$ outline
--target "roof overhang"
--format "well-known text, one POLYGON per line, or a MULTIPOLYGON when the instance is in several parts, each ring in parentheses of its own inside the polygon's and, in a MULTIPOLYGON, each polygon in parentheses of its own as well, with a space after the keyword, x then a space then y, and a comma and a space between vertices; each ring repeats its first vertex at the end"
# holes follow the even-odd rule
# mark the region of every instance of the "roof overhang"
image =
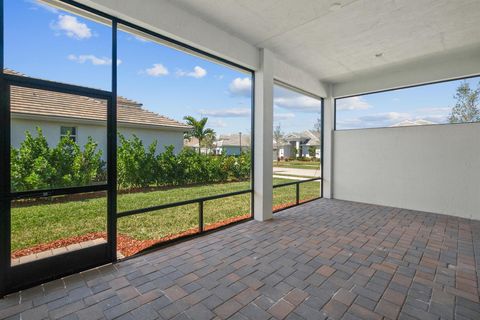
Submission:
MULTIPOLYGON (((89 119, 72 117, 52 116, 12 112, 11 115, 12 119, 17 119, 38 121, 55 122, 59 122, 71 124, 81 124, 97 126, 105 126, 107 125, 106 121, 94 119, 89 119)), ((179 127, 162 125, 141 124, 118 121, 116 126, 123 128, 135 128, 156 130, 165 131, 188 132, 192 130, 192 128, 179 127)))

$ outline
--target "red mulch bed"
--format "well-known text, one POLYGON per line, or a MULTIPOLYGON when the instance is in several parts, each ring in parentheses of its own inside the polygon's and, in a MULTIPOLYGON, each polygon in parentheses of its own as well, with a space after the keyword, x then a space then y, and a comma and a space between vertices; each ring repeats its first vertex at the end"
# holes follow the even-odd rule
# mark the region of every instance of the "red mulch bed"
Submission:
MULTIPOLYGON (((126 257, 133 255, 154 245, 172 240, 186 236, 195 234, 199 232, 198 228, 192 228, 182 232, 156 239, 148 240, 138 240, 123 234, 117 234, 117 250, 126 257)), ((33 254, 53 249, 64 247, 73 244, 101 238, 107 239, 106 232, 96 232, 80 236, 65 238, 42 244, 37 245, 32 247, 15 251, 11 254, 11 258, 14 259, 33 254)), ((244 215, 238 216, 206 225, 204 229, 206 231, 215 229, 232 223, 250 218, 251 214, 246 214, 244 215)))
POLYGON ((247 219, 251 217, 251 214, 246 214, 244 215, 238 216, 224 220, 209 224, 205 225, 204 228, 205 231, 212 230, 235 222, 240 221, 247 219))
POLYGON ((284 203, 279 205, 273 206, 272 211, 275 212, 291 207, 296 205, 296 202, 290 202, 288 203, 284 203))
MULTIPOLYGON (((296 204, 296 202, 291 202, 282 204, 274 206, 273 205, 272 211, 275 212, 291 207, 295 206, 296 204)), ((309 201, 315 199, 313 198, 309 199, 300 200, 299 204, 301 204, 309 201)))
POLYGON ((28 248, 22 249, 12 252, 11 257, 13 259, 18 258, 29 255, 34 254, 53 249, 64 247, 73 244, 101 238, 106 238, 106 232, 97 232, 95 233, 90 233, 85 235, 67 238, 61 239, 46 243, 41 244, 28 248))

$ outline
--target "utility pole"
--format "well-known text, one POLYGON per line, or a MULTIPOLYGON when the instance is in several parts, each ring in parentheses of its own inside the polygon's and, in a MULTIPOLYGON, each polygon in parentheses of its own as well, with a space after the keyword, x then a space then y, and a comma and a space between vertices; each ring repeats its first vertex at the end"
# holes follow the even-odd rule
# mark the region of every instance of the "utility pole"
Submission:
POLYGON ((240 156, 242 153, 242 132, 239 132, 239 142, 240 152, 240 156))

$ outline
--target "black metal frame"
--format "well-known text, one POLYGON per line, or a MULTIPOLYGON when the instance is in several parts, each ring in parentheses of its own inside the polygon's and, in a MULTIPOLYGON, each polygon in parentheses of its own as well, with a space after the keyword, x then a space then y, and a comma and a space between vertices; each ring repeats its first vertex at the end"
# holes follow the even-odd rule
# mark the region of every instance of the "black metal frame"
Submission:
MULTIPOLYGON (((366 92, 354 95, 350 95, 334 98, 334 131, 337 131, 337 104, 337 100, 355 97, 359 96, 363 96, 393 91, 399 90, 419 87, 438 84, 443 83, 468 79, 480 77, 480 73, 476 75, 473 75, 465 77, 460 77, 446 80, 434 81, 420 84, 410 85, 394 88, 381 90, 371 91, 366 92)), ((355 130, 378 129, 386 128, 390 128, 395 129, 391 127, 370 127, 368 128, 341 129, 338 130, 338 131, 355 130)), ((435 125, 455 125, 460 124, 479 123, 477 122, 466 122, 464 123, 451 123, 431 124, 426 126, 435 125)))
MULTIPOLYGON (((306 95, 313 98, 321 100, 321 108, 320 112, 321 116, 321 155, 320 159, 321 171, 321 177, 307 180, 303 180, 299 181, 299 183, 312 181, 321 180, 321 191, 320 196, 314 199, 308 201, 302 202, 302 204, 311 201, 323 198, 324 190, 324 185, 323 181, 324 173, 324 136, 325 138, 324 129, 325 120, 324 117, 324 98, 316 96, 305 91, 289 85, 279 80, 275 80, 273 85, 277 85, 289 90, 295 91, 298 93, 306 95)), ((273 188, 291 185, 292 183, 285 183, 283 184, 274 185, 273 188)), ((299 186, 297 186, 297 203, 295 206, 299 204, 298 201, 298 190, 299 186)), ((277 212, 287 208, 274 211, 277 212)), ((292 207, 294 206, 290 206, 286 208, 292 207)))
MULTIPOLYGON (((121 218, 141 214, 148 213, 161 210, 166 209, 184 206, 191 204, 198 204, 198 233, 193 234, 196 236, 201 235, 212 230, 205 231, 204 214, 204 203, 208 201, 241 195, 249 193, 250 195, 250 201, 253 202, 253 190, 244 190, 233 192, 209 196, 170 203, 154 206, 131 210, 121 212, 117 214, 117 218, 121 218)), ((160 243, 156 246, 163 246, 172 243, 177 242, 189 236, 185 236, 178 238, 162 243, 160 243)), ((242 220, 243 221, 251 220, 253 217, 253 212, 251 207, 250 209, 250 217, 242 220)), ((227 225, 238 223, 240 221, 236 221, 228 224, 227 225)))
MULTIPOLYGON (((5 276, 0 285, 0 294, 17 290, 60 276, 69 274, 112 261, 113 257, 110 248, 114 246, 116 240, 114 230, 115 212, 111 210, 114 199, 111 195, 110 190, 115 190, 116 166, 112 161, 115 157, 115 152, 111 153, 112 148, 116 150, 116 135, 109 136, 107 142, 108 146, 107 159, 107 183, 103 184, 43 190, 35 190, 16 192, 12 192, 10 182, 10 132, 11 126, 10 103, 10 90, 11 86, 33 88, 69 94, 79 95, 103 100, 107 102, 107 119, 112 119, 115 113, 113 106, 111 93, 103 91, 49 81, 23 77, 15 75, 1 74, 2 92, 1 118, 2 124, 1 130, 2 141, 0 151, 4 165, 1 174, 2 178, 2 226, 6 232, 0 235, 2 252, 2 272, 5 276), (10 253, 11 249, 11 203, 15 200, 29 198, 38 198, 101 191, 107 192, 108 207, 106 208, 107 218, 107 243, 98 245, 72 252, 65 253, 43 259, 14 266, 11 263, 10 253)), ((107 134, 112 131, 115 121, 107 121, 107 134)))
MULTIPOLYGON (((250 193, 251 204, 249 220, 253 218, 254 199, 253 195, 254 175, 254 110, 255 106, 254 95, 255 74, 253 70, 147 29, 71 0, 58 0, 61 2, 111 21, 112 35, 112 85, 111 92, 50 81, 23 77, 4 73, 4 1, 0 0, 0 137, 0 163, 3 163, 0 182, 0 296, 43 282, 117 260, 116 253, 116 241, 117 219, 126 216, 195 203, 199 203, 199 232, 196 236, 212 231, 204 231, 203 212, 203 202, 217 199, 250 193), (184 49, 190 52, 249 73, 252 77, 251 156, 251 189, 217 195, 124 212, 117 214, 117 133, 117 59, 117 37, 119 24, 144 33, 170 44, 184 49), (87 96, 106 100, 108 105, 107 124, 107 184, 55 189, 20 192, 10 192, 10 114, 9 88, 10 85, 41 89, 87 96), (10 238, 11 234, 10 215, 11 201, 19 198, 44 197, 96 191, 106 191, 108 200, 107 211, 107 243, 69 253, 11 267, 10 238)), ((157 245, 161 246, 191 238, 191 235, 157 245)), ((233 225, 240 222, 234 222, 228 225, 233 225)))
POLYGON ((296 201, 294 205, 291 205, 274 211, 274 213, 290 208, 319 199, 323 197, 323 178, 321 177, 317 177, 319 178, 314 178, 289 182, 280 184, 273 185, 273 189, 295 185, 296 187, 296 201), (304 183, 312 182, 315 181, 320 181, 321 187, 321 195, 318 197, 314 198, 304 201, 300 202, 300 185, 304 183))
POLYGON ((324 100, 322 97, 321 102, 321 135, 322 133, 321 142, 321 179, 322 177, 321 184, 321 193, 320 198, 323 198, 324 194, 324 183, 323 179, 324 175, 324 142, 325 144, 324 136, 325 138, 324 127, 325 122, 324 115, 324 100))

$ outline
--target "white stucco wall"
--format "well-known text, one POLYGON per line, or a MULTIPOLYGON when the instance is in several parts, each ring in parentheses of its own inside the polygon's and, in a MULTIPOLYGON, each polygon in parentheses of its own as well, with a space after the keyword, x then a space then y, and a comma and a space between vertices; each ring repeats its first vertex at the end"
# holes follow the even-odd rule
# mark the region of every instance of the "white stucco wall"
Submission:
POLYGON ((480 124, 439 125, 338 131, 334 131, 333 184, 333 194, 334 198, 451 215, 480 220, 480 124))
POLYGON ((161 130, 148 129, 129 127, 125 127, 119 126, 118 131, 122 134, 127 138, 131 138, 133 134, 134 134, 142 140, 144 145, 147 147, 155 140, 157 140, 157 152, 164 152, 164 146, 174 145, 176 154, 181 151, 183 147, 183 139, 184 135, 181 131, 161 130))
MULTIPOLYGON (((50 146, 56 146, 60 139, 60 126, 71 126, 77 128, 77 143, 83 147, 90 135, 95 141, 99 143, 99 149, 102 150, 103 158, 106 159, 107 149, 107 139, 106 126, 97 125, 84 123, 45 121, 21 119, 12 119, 11 126, 11 140, 12 146, 18 148, 24 139, 27 130, 36 136, 36 127, 40 127, 50 146)), ((119 125, 118 131, 127 138, 131 138, 133 134, 139 137, 143 142, 145 146, 149 146, 156 138, 158 142, 157 149, 160 153, 166 145, 174 145, 175 152, 179 152, 183 147, 183 133, 179 131, 158 130, 143 128, 123 127, 119 125)))

